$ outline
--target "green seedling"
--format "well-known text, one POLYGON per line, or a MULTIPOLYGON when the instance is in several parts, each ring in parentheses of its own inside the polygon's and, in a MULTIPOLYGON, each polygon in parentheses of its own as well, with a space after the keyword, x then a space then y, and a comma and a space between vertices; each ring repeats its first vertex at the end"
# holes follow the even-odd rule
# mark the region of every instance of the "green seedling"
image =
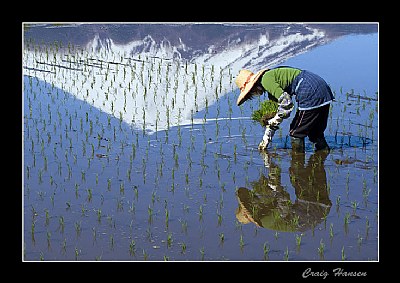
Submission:
POLYGON ((219 233, 219 235, 220 243, 223 244, 225 239, 224 233, 220 232, 222 233, 219 233))
POLYGON ((170 248, 172 244, 173 241, 172 237, 172 233, 168 233, 167 238, 167 247, 170 248))
POLYGON ((63 254, 65 254, 67 245, 66 238, 64 238, 64 241, 63 239, 61 250, 63 254))
POLYGON ((296 247, 298 248, 300 247, 303 234, 303 233, 299 234, 296 234, 295 238, 296 236, 296 247))
POLYGON ((287 261, 289 260, 289 250, 287 246, 284 254, 284 260, 287 261))
POLYGON ((43 210, 45 211, 45 225, 47 226, 49 223, 50 218, 48 209, 43 210))
POLYGON ((355 214, 357 209, 359 205, 360 204, 356 201, 353 201, 352 200, 351 205, 353 209, 353 214, 355 214))
POLYGON ((330 224, 329 234, 331 239, 333 239, 334 234, 333 231, 333 223, 330 224))
POLYGON ((134 240, 132 239, 129 245, 129 252, 131 256, 134 256, 136 251, 136 244, 134 240))
POLYGON ((364 239, 360 234, 358 234, 357 239, 358 246, 360 247, 364 239))
POLYGON ((222 216, 219 212, 217 216, 218 216, 218 225, 219 227, 222 223, 222 216))
POLYGON ((341 252, 341 257, 342 261, 346 260, 345 249, 344 251, 344 247, 343 245, 341 252))
POLYGON ((366 216, 366 237, 368 237, 370 226, 369 220, 366 216))
POLYGON ((198 213, 200 222, 202 220, 203 216, 203 207, 201 204, 199 207, 199 212, 198 213))
POLYGON ((167 230, 169 226, 169 212, 166 208, 165 211, 165 223, 167 230))
POLYGON ((202 248, 200 248, 201 259, 203 262, 205 253, 205 249, 203 246, 202 248))
POLYGON ((81 254, 81 250, 76 247, 75 248, 75 260, 78 260, 78 256, 81 254))
POLYGON ((325 243, 324 245, 322 238, 320 241, 320 244, 318 248, 318 252, 320 256, 321 259, 325 258, 324 257, 325 243))
POLYGON ((253 121, 259 122, 264 128, 267 124, 269 119, 273 118, 276 115, 278 107, 278 103, 272 100, 265 100, 260 103, 259 108, 259 109, 253 111, 251 117, 253 121))
POLYGON ((63 216, 60 216, 59 221, 59 226, 62 234, 64 231, 65 225, 64 218, 63 216))
POLYGON ((76 234, 78 237, 80 234, 82 229, 81 226, 81 220, 80 222, 76 222, 75 224, 75 228, 76 234))
POLYGON ((112 250, 114 247, 114 243, 115 243, 114 239, 114 235, 110 235, 110 246, 112 250))
POLYGON ((242 250, 245 244, 244 243, 243 235, 240 235, 240 240, 239 245, 240 243, 240 247, 242 250))
POLYGON ((187 247, 185 243, 180 243, 181 249, 181 253, 183 254, 187 253, 186 252, 187 247))
POLYGON ((264 260, 268 260, 269 256, 270 246, 266 241, 263 246, 264 260))

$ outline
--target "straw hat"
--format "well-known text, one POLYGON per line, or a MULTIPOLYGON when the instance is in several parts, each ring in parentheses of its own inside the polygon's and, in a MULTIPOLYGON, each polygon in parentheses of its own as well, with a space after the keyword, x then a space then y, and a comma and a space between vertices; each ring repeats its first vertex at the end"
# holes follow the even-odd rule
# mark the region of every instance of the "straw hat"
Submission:
POLYGON ((264 195, 256 196, 252 195, 251 191, 241 186, 236 192, 236 196, 239 204, 239 207, 235 210, 235 214, 238 221, 244 224, 252 222, 258 227, 284 232, 290 232, 299 231, 304 228, 297 225, 295 221, 293 221, 294 217, 298 215, 293 205, 287 206, 287 203, 283 206, 279 206, 279 199, 277 199, 271 195, 264 195), (256 209, 256 214, 254 215, 250 212, 256 209))
POLYGON ((256 226, 260 227, 260 225, 259 221, 255 220, 252 215, 247 208, 251 209, 250 192, 247 188, 240 187, 237 191, 236 194, 239 205, 239 207, 235 210, 235 214, 237 219, 240 223, 245 224, 252 222, 252 223, 256 224, 256 226))
POLYGON ((257 226, 260 227, 260 225, 251 215, 245 206, 240 202, 239 203, 239 207, 235 210, 235 214, 237 219, 240 223, 245 224, 252 222, 253 223, 257 226))
POLYGON ((265 69, 261 70, 255 74, 248 70, 244 69, 239 72, 239 74, 235 80, 236 85, 237 85, 240 90, 240 94, 237 101, 237 105, 239 106, 246 100, 246 96, 263 73, 269 69, 265 69))

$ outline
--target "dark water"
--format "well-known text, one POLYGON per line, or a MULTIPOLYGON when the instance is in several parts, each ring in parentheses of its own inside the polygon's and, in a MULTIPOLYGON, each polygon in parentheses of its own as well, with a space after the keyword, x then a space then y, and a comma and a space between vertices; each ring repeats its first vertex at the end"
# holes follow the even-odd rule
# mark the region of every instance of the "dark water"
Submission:
POLYGON ((220 95, 214 103, 196 113, 193 124, 172 127, 155 133, 147 133, 79 99, 68 91, 28 75, 24 76, 24 100, 23 221, 24 237, 22 254, 25 261, 238 261, 379 261, 379 214, 378 120, 379 112, 378 85, 378 33, 361 35, 349 35, 290 59, 283 64, 311 70, 321 75, 331 84, 337 100, 332 105, 326 136, 332 149, 328 156, 314 154, 311 144, 306 141, 307 151, 304 156, 293 156, 288 141, 288 121, 284 121, 267 153, 259 153, 257 146, 263 135, 262 127, 249 119, 251 112, 258 104, 257 99, 238 108, 235 103, 238 95, 237 89, 220 95))

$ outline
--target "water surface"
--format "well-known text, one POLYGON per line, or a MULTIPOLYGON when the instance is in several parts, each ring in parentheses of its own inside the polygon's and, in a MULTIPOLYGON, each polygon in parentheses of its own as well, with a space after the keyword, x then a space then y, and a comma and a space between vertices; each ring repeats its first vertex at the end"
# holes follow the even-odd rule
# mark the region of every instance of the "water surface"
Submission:
MULTIPOLYGON (((189 64, 188 73, 184 73, 185 61, 181 62, 178 90, 174 93, 173 84, 163 92, 146 79, 139 85, 140 67, 146 75, 151 68, 160 66, 159 87, 164 88, 169 64, 169 78, 174 78, 172 61, 141 57, 136 63, 136 76, 128 77, 139 86, 128 90, 127 81, 118 79, 131 66, 118 64, 125 61, 110 51, 107 56, 108 64, 101 65, 85 62, 65 68, 72 57, 66 52, 61 66, 40 64, 40 71, 26 65, 23 81, 24 90, 23 231, 23 260, 28 261, 272 261, 379 261, 378 118, 379 114, 378 69, 378 33, 362 35, 348 35, 279 63, 312 70, 324 77, 331 85, 336 97, 331 109, 326 136, 332 149, 328 156, 315 155, 311 144, 306 140, 307 151, 304 156, 293 156, 288 139, 289 119, 283 122, 267 153, 259 153, 257 146, 263 135, 263 129, 249 118, 258 105, 257 99, 237 108, 236 101, 239 93, 233 82, 234 68, 214 69, 215 81, 206 75, 204 85, 200 75, 191 81, 196 68, 201 71, 202 64, 189 64), (178 115, 184 104, 172 104, 172 97, 176 103, 186 101, 194 111, 182 122, 178 115), (161 114, 143 118, 143 113, 158 113, 152 109, 145 111, 151 101, 165 107, 161 114), (142 96, 143 105, 132 108, 132 104, 124 105, 124 94, 127 99, 142 96), (194 107, 194 89, 198 90, 198 108, 194 107), (194 84, 185 92, 185 81, 189 81, 194 84), (160 128, 154 132, 156 120, 160 128), (162 105, 162 96, 169 99, 162 105), (143 96, 146 85, 148 92, 143 96)), ((48 62, 45 53, 32 53, 30 58, 48 62)), ((212 73, 211 65, 206 65, 205 72, 212 73)))

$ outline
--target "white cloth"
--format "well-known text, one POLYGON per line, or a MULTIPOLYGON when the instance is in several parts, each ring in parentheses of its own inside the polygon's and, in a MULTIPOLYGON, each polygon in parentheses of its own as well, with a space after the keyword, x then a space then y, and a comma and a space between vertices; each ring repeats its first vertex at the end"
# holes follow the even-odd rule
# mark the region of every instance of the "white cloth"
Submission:
POLYGON ((265 150, 271 141, 273 136, 275 132, 275 130, 271 128, 271 127, 267 125, 265 131, 262 141, 259 144, 259 150, 265 150))
POLYGON ((290 116, 290 114, 294 107, 291 97, 287 92, 283 92, 283 94, 279 97, 278 102, 278 110, 276 115, 271 119, 268 122, 269 125, 277 128, 282 121, 290 116))
POLYGON ((259 144, 259 150, 265 150, 268 146, 272 140, 272 138, 275 132, 279 125, 282 121, 290 116, 290 114, 294 107, 291 97, 287 92, 283 92, 281 96, 279 97, 278 102, 278 109, 277 113, 273 118, 268 121, 268 126, 267 124, 263 138, 263 139, 259 144))

